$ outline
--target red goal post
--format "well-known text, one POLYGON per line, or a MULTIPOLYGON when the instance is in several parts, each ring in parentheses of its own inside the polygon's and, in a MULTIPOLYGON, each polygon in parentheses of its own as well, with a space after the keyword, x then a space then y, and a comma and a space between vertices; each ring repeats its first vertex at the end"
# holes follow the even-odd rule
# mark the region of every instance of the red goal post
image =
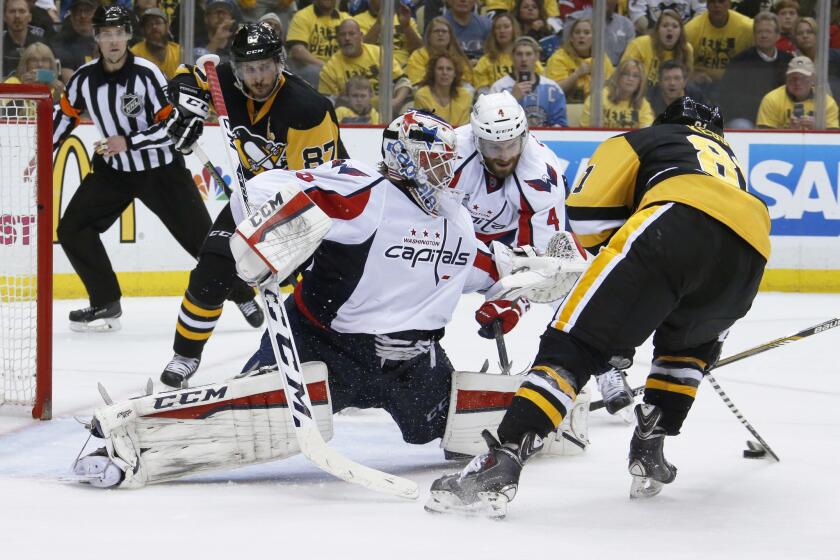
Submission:
POLYGON ((52 288, 53 192, 52 131, 53 103, 50 91, 45 85, 15 84, 0 84, 0 405, 22 405, 31 407, 33 417, 45 420, 51 418, 52 398, 52 288))

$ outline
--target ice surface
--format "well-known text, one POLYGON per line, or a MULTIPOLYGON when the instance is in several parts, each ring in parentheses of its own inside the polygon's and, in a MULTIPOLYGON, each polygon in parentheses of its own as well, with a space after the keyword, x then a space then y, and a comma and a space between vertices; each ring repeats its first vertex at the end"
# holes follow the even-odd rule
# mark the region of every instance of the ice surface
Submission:
MULTIPOLYGON (((751 558, 840 559, 840 487, 835 480, 840 468, 840 380, 836 349, 840 346, 840 329, 828 331, 715 371, 722 387, 782 459, 782 463, 740 457, 749 435, 706 382, 681 435, 666 442, 667 457, 680 468, 677 480, 652 501, 630 501, 626 457, 631 427, 601 411, 591 416, 590 449, 580 457, 534 460, 524 471, 519 494, 502 522, 427 514, 422 507, 432 479, 457 467, 444 461, 436 442, 422 447, 405 444, 387 414, 371 411, 336 418, 334 446, 354 460, 416 480, 421 485, 421 501, 409 502, 382 496, 329 477, 300 457, 131 491, 106 491, 56 482, 69 466, 87 436, 72 415, 87 417, 101 401, 95 386, 100 380, 116 400, 140 394, 149 376, 155 380, 170 357, 178 298, 124 299, 123 331, 104 334, 70 333, 65 319, 69 310, 85 302, 56 301, 54 421, 38 423, 6 406, 0 416, 0 559, 43 558, 245 558, 420 559, 477 558, 515 560, 530 558, 751 558)), ((724 356, 840 315, 840 295, 760 294, 751 313, 734 328, 724 350, 724 356)), ((206 350, 197 382, 219 381, 236 373, 256 346, 260 333, 248 327, 235 307, 229 306, 206 350)), ((477 337, 472 317, 479 297, 464 298, 442 344, 458 369, 477 370, 486 357, 497 371, 495 344, 477 337)), ((507 339, 514 370, 525 369, 534 354, 550 311, 537 305, 507 339)), ((642 384, 651 354, 647 345, 640 350, 630 376, 631 385, 642 384)))

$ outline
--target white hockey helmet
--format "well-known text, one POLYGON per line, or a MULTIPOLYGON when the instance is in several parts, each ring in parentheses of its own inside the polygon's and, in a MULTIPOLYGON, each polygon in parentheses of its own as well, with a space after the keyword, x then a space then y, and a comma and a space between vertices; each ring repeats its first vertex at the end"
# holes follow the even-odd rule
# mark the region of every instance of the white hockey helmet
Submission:
POLYGON ((410 185, 411 194, 426 212, 432 215, 452 214, 461 203, 465 193, 449 186, 453 178, 454 164, 457 157, 455 132, 449 124, 432 114, 415 110, 410 110, 392 121, 383 133, 382 156, 390 178, 396 181, 407 181, 410 185))
POLYGON ((483 163, 485 157, 492 159, 508 159, 520 155, 524 146, 528 131, 528 121, 524 110, 509 92, 505 91, 498 93, 482 94, 475 103, 469 119, 480 157, 483 163))

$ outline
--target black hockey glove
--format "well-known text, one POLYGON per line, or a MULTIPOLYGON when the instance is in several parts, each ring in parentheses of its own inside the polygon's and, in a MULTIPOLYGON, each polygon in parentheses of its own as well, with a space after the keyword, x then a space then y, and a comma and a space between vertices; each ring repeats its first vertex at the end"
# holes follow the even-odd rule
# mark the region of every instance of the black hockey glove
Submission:
POLYGON ((200 118, 193 116, 182 117, 179 109, 174 109, 167 120, 165 127, 167 134, 173 142, 174 148, 185 155, 192 153, 193 146, 201 136, 203 132, 204 122, 200 118))
POLYGON ((210 97, 209 93, 199 87, 177 82, 172 82, 168 89, 169 98, 173 108, 168 118, 165 126, 167 133, 172 140, 175 148, 181 152, 187 154, 191 153, 192 147, 202 134, 204 121, 209 113, 209 105, 210 97))

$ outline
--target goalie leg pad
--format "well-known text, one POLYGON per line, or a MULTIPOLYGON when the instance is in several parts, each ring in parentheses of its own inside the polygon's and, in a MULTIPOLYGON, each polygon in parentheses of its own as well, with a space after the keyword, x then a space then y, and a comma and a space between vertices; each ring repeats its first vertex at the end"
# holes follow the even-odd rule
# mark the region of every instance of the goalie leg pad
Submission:
MULTIPOLYGON (((441 445, 449 455, 461 455, 476 456, 486 452, 486 444, 480 434, 485 428, 495 435, 507 409, 525 377, 520 375, 512 376, 461 371, 453 373, 449 410, 445 432, 441 445)), ((588 445, 588 411, 590 396, 587 391, 581 391, 570 412, 556 430, 548 434, 542 454, 551 455, 574 455, 582 453, 588 445)))
MULTIPOLYGON (((135 488, 210 470, 226 469, 288 457, 299 453, 299 448, 283 390, 281 374, 275 370, 268 372, 262 371, 222 383, 154 394, 113 404, 97 409, 94 414, 94 423, 104 437, 108 459, 126 475, 120 487, 135 488)), ((332 410, 326 366, 318 361, 302 364, 319 430, 326 441, 332 438, 332 410)))

